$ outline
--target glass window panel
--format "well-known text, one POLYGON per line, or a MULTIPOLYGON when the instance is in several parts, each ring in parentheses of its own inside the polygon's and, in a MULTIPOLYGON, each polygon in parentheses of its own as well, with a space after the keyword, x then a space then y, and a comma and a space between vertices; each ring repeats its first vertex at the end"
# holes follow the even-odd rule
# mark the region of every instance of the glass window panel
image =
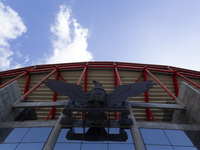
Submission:
MULTIPOLYGON (((125 143, 123 144, 131 143, 129 144, 133 143, 133 140, 132 135, 130 129, 123 129, 127 134, 128 137, 126 141, 108 141, 108 143, 125 143)), ((120 128, 110 128, 109 130, 109 134, 119 134, 120 132, 120 128)))
POLYGON ((18 144, 1 144, 0 146, 0 150, 14 150, 16 148, 18 144))
POLYGON ((168 140, 163 131, 164 130, 158 129, 147 129, 141 128, 140 131, 141 133, 145 144, 152 144, 167 145, 171 145, 168 140))
POLYGON ((55 150, 67 150, 65 149, 74 150, 80 150, 81 146, 81 143, 56 143, 54 149, 55 150))
POLYGON ((174 150, 197 150, 197 148, 193 147, 183 147, 177 146, 173 146, 174 148, 174 150))
POLYGON ((16 150, 42 150, 42 149, 44 145, 44 143, 21 143, 17 146, 16 150))
POLYGON ((21 141, 26 134, 30 128, 17 128, 13 129, 13 130, 9 135, 4 142, 5 143, 17 143, 21 141))
POLYGON ((176 145, 179 146, 177 145, 184 146, 194 146, 190 140, 184 132, 185 131, 177 130, 164 130, 164 131, 166 134, 172 145, 176 145))
POLYGON ((192 131, 184 130, 184 132, 193 144, 195 148, 196 147, 198 149, 200 149, 200 141, 199 143, 200 139, 200 131, 192 131))
POLYGON ((120 130, 120 128, 110 128, 108 129, 110 134, 119 134, 120 130))
POLYGON ((147 150, 174 150, 172 146, 168 146, 158 145, 146 145, 147 150))
POLYGON ((22 142, 46 142, 47 139, 52 129, 52 127, 48 127, 44 128, 44 127, 42 128, 31 128, 24 138, 23 138, 22 142))
POLYGON ((74 130, 74 132, 78 134, 78 133, 83 134, 84 133, 84 129, 81 127, 75 127, 74 130))
POLYGON ((108 148, 107 149, 107 144, 87 144, 83 143, 82 146, 81 150, 107 150, 108 148))
POLYGON ((108 145, 109 149, 110 150, 135 150, 134 144, 120 144, 116 143, 118 144, 110 144, 108 145))
POLYGON ((126 142, 124 143, 133 143, 133 138, 132 137, 131 130, 129 129, 124 129, 124 132, 125 130, 128 136, 128 138, 126 142))
POLYGON ((0 128, 0 143, 3 143, 8 136, 12 131, 14 128, 0 128))

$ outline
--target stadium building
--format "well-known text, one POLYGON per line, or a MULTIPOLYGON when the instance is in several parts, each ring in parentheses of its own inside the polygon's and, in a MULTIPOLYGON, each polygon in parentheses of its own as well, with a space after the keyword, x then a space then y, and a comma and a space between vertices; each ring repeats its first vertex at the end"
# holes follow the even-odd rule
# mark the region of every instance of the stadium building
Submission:
POLYGON ((0 149, 9 149, 20 150, 24 149, 69 150, 130 150, 195 150, 200 149, 200 95, 199 91, 200 85, 200 72, 171 66, 167 66, 142 64, 115 62, 97 62, 92 62, 70 63, 62 64, 40 65, 0 72, 0 149), (88 93, 94 88, 93 80, 100 82, 107 93, 113 92, 116 86, 134 83, 151 80, 156 84, 147 91, 136 97, 129 97, 126 104, 129 111, 128 118, 133 123, 119 123, 123 114, 124 109, 112 107, 113 111, 107 110, 101 110, 106 115, 106 119, 96 124, 84 119, 90 108, 78 108, 70 111, 72 117, 70 123, 65 122, 66 115, 62 113, 65 107, 70 101, 67 96, 60 95, 50 90, 43 82, 48 79, 52 79, 60 81, 64 83, 71 83, 82 86, 83 90, 88 93))

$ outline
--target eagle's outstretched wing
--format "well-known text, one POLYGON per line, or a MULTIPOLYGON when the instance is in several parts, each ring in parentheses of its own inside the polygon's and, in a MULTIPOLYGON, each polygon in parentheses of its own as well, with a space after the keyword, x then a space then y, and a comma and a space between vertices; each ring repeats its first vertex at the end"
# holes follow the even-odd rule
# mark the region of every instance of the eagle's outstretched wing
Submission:
POLYGON ((88 100, 89 96, 89 94, 83 91, 82 86, 80 85, 73 84, 69 83, 65 83, 63 82, 50 79, 47 79, 47 80, 43 82, 48 87, 53 91, 57 93, 62 95, 69 96, 69 99, 79 103, 80 104, 86 104, 88 100))
POLYGON ((114 91, 111 93, 107 94, 107 104, 110 105, 120 103, 127 99, 129 97, 135 96, 134 97, 139 95, 153 87, 156 83, 150 83, 153 81, 149 80, 149 81, 139 82, 141 83, 136 83, 125 85, 116 86, 114 91))

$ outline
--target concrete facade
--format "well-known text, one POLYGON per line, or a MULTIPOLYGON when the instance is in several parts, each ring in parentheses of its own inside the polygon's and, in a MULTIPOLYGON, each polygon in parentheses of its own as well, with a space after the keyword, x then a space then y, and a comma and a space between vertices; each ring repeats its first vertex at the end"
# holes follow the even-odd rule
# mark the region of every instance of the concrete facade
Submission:
POLYGON ((200 123, 200 92, 188 85, 187 83, 183 82, 182 81, 181 86, 179 92, 178 99, 186 106, 186 110, 175 110, 173 115, 172 122, 172 123, 183 124, 189 124, 200 123))
POLYGON ((20 98, 21 98, 20 90, 18 85, 17 81, 15 81, 1 89, 0 90, 0 122, 12 121, 13 120, 17 117, 22 110, 23 109, 13 109, 12 107, 13 103, 19 99, 20 98))

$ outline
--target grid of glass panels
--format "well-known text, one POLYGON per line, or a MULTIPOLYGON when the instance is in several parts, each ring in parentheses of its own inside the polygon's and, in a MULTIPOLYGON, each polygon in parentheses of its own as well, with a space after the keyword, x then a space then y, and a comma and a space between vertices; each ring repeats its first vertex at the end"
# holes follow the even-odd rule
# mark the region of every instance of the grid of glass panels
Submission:
POLYGON ((0 149, 1 150, 26 150, 24 149, 33 150, 38 150, 42 149, 50 133, 51 133, 52 127, 41 127, 39 128, 23 128, 5 129, 0 129, 0 132, 3 138, 1 138, 0 149))
MULTIPOLYGON (((135 148, 130 130, 131 129, 125 129, 123 130, 127 133, 128 139, 125 141, 102 141, 86 141, 82 139, 78 140, 70 140, 66 138, 67 132, 70 130, 62 128, 56 143, 54 147, 54 150, 65 150, 66 148, 76 150, 87 150, 91 149, 100 150, 135 150, 135 148)), ((105 128, 106 132, 110 134, 119 134, 119 128, 105 128)), ((82 134, 86 132, 89 128, 75 128, 74 127, 75 133, 79 133, 82 134)), ((100 134, 99 136, 101 136, 100 134)))
MULTIPOLYGON (((140 131, 142 136, 147 150, 185 150, 195 150, 199 149, 196 147, 199 147, 193 144, 193 143, 184 131, 180 130, 173 130, 155 129, 149 129, 141 128, 140 131)), ((186 131, 189 132, 191 131, 186 131)))

